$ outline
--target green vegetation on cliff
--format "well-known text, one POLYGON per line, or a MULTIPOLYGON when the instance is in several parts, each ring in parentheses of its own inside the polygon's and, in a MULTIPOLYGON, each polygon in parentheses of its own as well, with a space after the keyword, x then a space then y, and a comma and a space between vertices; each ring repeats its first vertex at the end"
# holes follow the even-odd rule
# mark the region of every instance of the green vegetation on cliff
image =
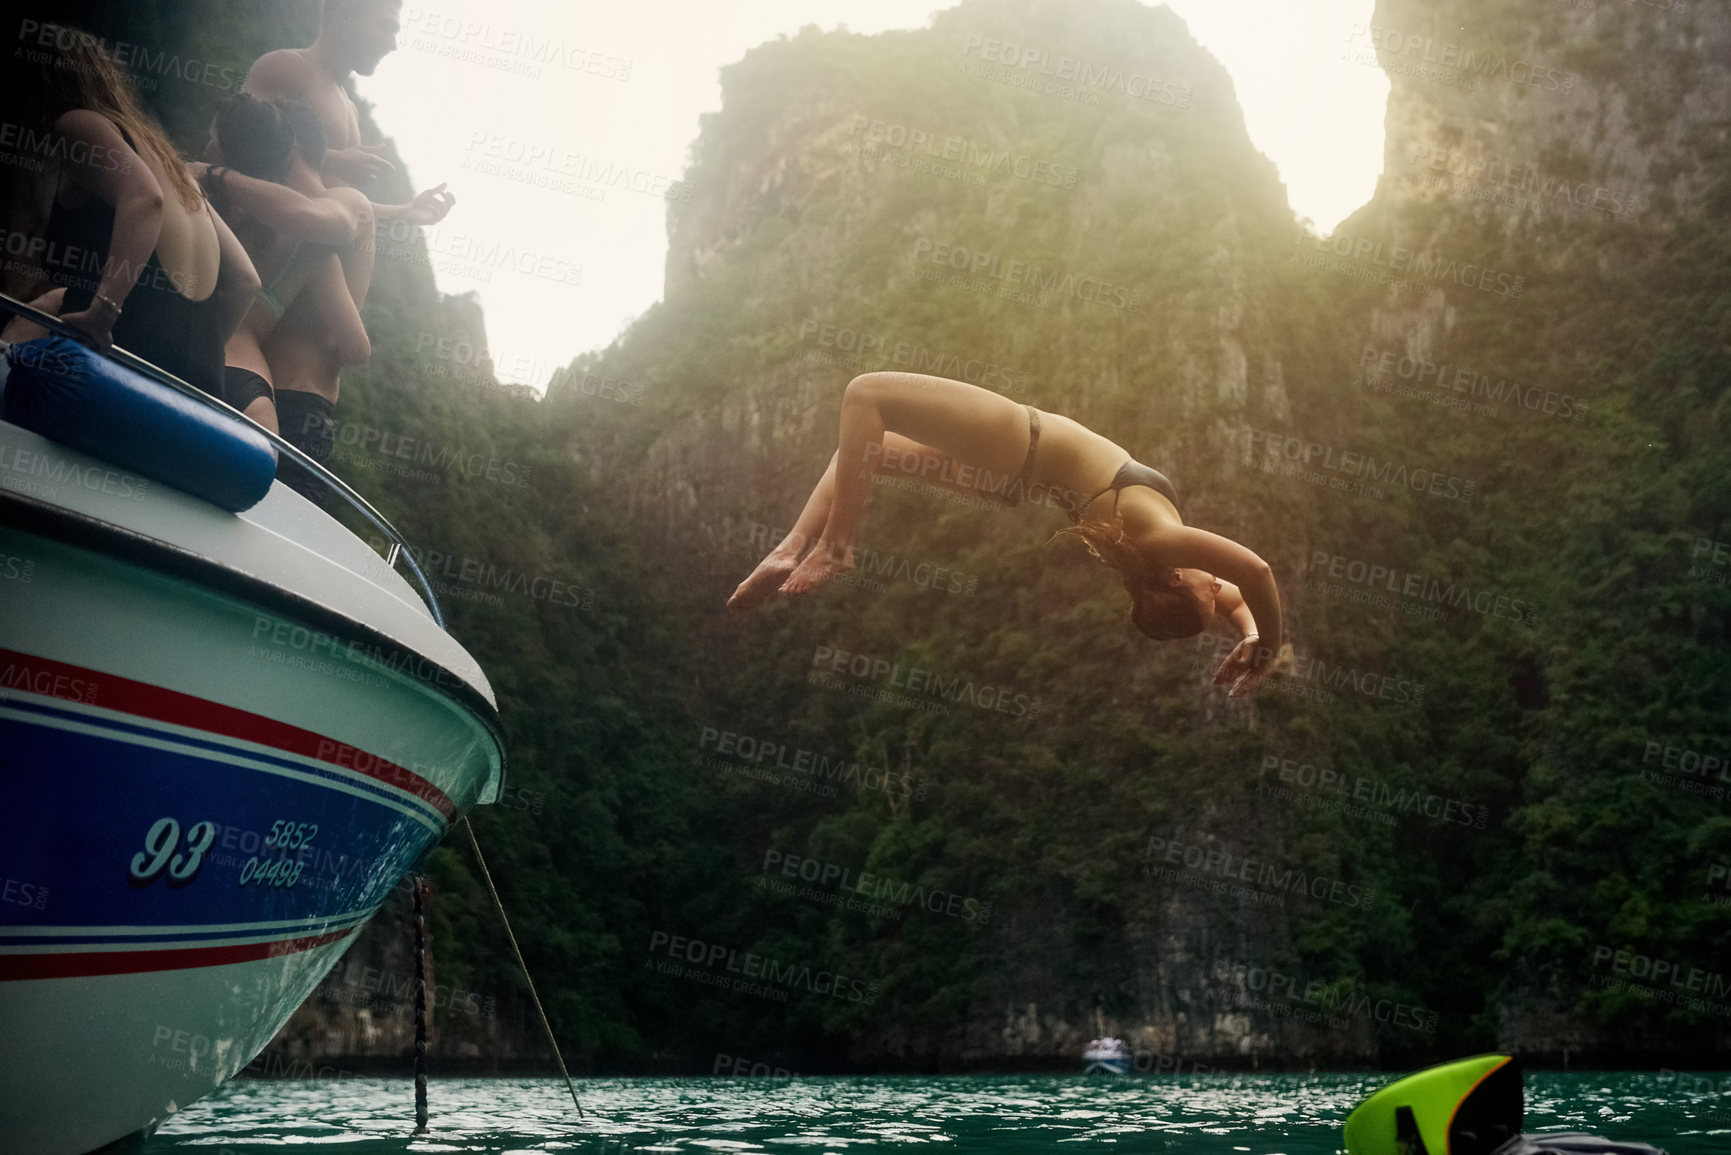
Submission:
MULTIPOLYGON (((1623 218, 1570 210, 1509 221, 1490 206, 1382 192, 1338 232, 1381 248, 1319 251, 1293 218, 1273 167, 1250 146, 1226 75, 1168 12, 1125 1, 969 0, 918 32, 869 37, 812 30, 760 47, 723 72, 723 110, 706 118, 689 173, 697 199, 671 215, 668 293, 607 349, 577 358, 539 402, 487 381, 436 373, 419 336, 477 324, 416 265, 385 262, 366 312, 375 359, 345 380, 342 422, 510 463, 525 485, 446 471, 429 480, 356 446, 338 464, 441 565, 451 628, 493 678, 511 740, 511 798, 474 819, 563 1045, 589 1069, 706 1064, 717 1051, 824 1069, 1067 1060, 1101 1015, 1140 1046, 1217 1059, 1405 1063, 1503 1044, 1622 1053, 1726 1046, 1725 1010, 1655 999, 1613 952, 1671 961, 1724 984, 1731 906, 1709 895, 1711 865, 1731 860, 1731 818, 1684 767, 1726 753, 1728 569, 1711 544, 1731 540, 1726 149, 1709 134, 1694 143, 1698 191, 1623 218), (885 486, 875 495, 861 580, 734 620, 724 598, 792 517, 831 452, 841 388, 857 370, 977 365, 1012 398, 1076 417, 1177 479, 1187 520, 1245 542, 1276 566, 1294 648, 1289 672, 1246 706, 1210 687, 1213 644, 1150 645, 1128 625, 1125 595, 1073 542, 1046 542, 1056 511, 991 511, 885 486), (1010 84, 979 47, 991 39, 1033 46, 1187 93, 1182 104, 1099 87, 1097 103, 1010 84), (776 960, 775 998, 666 973, 673 935, 776 960), (870 701, 889 678, 812 683, 815 659, 842 651, 971 687, 960 700, 914 690, 870 701), (1520 388, 1449 407, 1420 361, 1520 388), (1421 291, 1370 281, 1398 246, 1427 254, 1421 291), (464 575, 479 572, 553 579, 580 593, 569 606, 464 575), (1521 278, 1520 295, 1433 273, 1439 260, 1521 278), (1050 288, 1033 303, 1000 276, 1012 260, 1039 266, 1050 288), (967 160, 999 152, 1045 162, 1052 184, 967 160), (798 968, 861 980, 871 998, 827 994, 798 968), (643 405, 619 404, 589 387, 597 375, 642 386, 643 405), (1300 1000, 1249 989, 1254 972, 1294 977, 1300 1000), (905 146, 915 132, 961 142, 954 160, 905 146), (1351 1008, 1409 1007, 1431 1031, 1351 1008), (781 878, 790 857, 818 861, 819 881, 781 878), (837 343, 842 332, 880 337, 872 358, 837 343), (940 249, 968 251, 967 272, 933 262, 940 249)), ((514 990, 513 968, 465 850, 454 843, 431 860, 440 977, 492 992, 514 990)), ((162 2, 91 17, 240 62, 311 30, 162 2)), ((1627 31, 1609 16, 1597 42, 1570 25, 1569 60, 1594 84, 1647 85, 1601 48, 1627 31)), ((189 151, 218 91, 157 94, 189 151)), ((1560 42, 1562 15, 1532 21, 1560 42)), ((1390 0, 1380 18, 1419 20, 1390 0)))

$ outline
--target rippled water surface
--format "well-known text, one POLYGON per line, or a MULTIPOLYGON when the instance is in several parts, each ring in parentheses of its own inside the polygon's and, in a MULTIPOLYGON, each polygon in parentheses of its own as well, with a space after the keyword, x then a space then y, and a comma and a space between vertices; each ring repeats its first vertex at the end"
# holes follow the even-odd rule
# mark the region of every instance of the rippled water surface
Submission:
MULTIPOLYGON (((144 1148, 148 1155, 185 1151, 255 1155, 298 1147, 364 1155, 380 1152, 701 1152, 818 1152, 941 1143, 946 1151, 1029 1152, 1097 1148, 1119 1151, 1334 1155, 1346 1113, 1390 1076, 1286 1075, 1097 1078, 1034 1076, 592 1080, 577 1083, 588 1119, 578 1121, 562 1080, 451 1079, 431 1083, 429 1131, 413 1136, 413 1085, 406 1079, 234 1081, 172 1118, 144 1148)), ((1527 1076, 1528 1130, 1581 1130, 1656 1143, 1675 1155, 1731 1152, 1731 1095, 1690 1092, 1653 1073, 1535 1074, 1527 1076)))

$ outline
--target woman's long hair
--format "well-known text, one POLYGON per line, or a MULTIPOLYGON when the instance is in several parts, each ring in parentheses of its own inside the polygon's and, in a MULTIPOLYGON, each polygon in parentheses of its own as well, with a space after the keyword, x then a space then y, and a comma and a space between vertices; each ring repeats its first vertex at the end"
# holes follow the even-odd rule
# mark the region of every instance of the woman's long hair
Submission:
POLYGON ((1072 536, 1081 540, 1096 559, 1117 570, 1132 598, 1132 620, 1137 629, 1153 641, 1178 640, 1196 636, 1206 628, 1209 616, 1193 593, 1184 587, 1171 585, 1165 580, 1175 567, 1152 565, 1125 532, 1122 518, 1115 515, 1111 522, 1086 521, 1058 530, 1054 536, 1072 536))
POLYGON ((130 135, 134 149, 155 162, 182 205, 190 212, 200 211, 204 198, 160 124, 141 107, 128 79, 96 36, 69 25, 44 23, 18 47, 18 58, 8 62, 11 81, 5 86, 28 121, 32 116, 42 126, 51 125, 59 116, 74 109, 89 109, 106 117, 130 135))

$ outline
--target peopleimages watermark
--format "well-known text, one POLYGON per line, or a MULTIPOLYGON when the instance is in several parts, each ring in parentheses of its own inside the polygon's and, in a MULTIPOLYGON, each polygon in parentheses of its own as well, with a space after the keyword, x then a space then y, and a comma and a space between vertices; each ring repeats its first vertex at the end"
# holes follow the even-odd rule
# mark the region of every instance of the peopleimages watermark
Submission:
POLYGON ((1076 167, 984 144, 962 137, 941 135, 932 131, 855 114, 849 135, 863 138, 863 148, 892 149, 908 153, 919 153, 961 166, 963 171, 978 175, 1007 176, 1039 184, 1067 188, 1074 187, 1078 171, 1076 167))
POLYGON ((1006 257, 1002 254, 976 249, 919 235, 914 242, 912 255, 916 266, 929 254, 928 263, 965 274, 981 283, 1006 288, 1023 284, 1034 294, 1033 303, 1044 303, 1048 296, 1067 297, 1081 302, 1129 311, 1140 309, 1142 302, 1142 291, 1105 281, 1094 275, 1047 268, 1035 261, 1006 257))
MULTIPOLYGON (((979 585, 979 578, 948 566, 887 554, 858 545, 853 551, 854 568, 835 579, 863 585, 875 592, 884 592, 889 587, 880 578, 901 582, 936 592, 958 593, 968 597, 973 597, 979 585)), ((747 523, 747 544, 766 553, 786 537, 789 531, 753 520, 747 523)))
POLYGON ((1514 299, 1521 298, 1525 287, 1525 278, 1471 262, 1461 263, 1457 259, 1396 245, 1385 259, 1383 252, 1383 242, 1339 232, 1324 236, 1301 232, 1293 243, 1299 246, 1310 243, 1317 252, 1324 252, 1394 273, 1414 272, 1419 279, 1384 277, 1373 278, 1392 284, 1424 287, 1446 280, 1459 285, 1514 299))
POLYGON ((866 690, 875 683, 883 688, 860 695, 936 713, 948 713, 948 703, 965 704, 1027 720, 1038 718, 1041 699, 1000 685, 982 684, 958 675, 949 675, 868 654, 853 653, 824 644, 815 648, 809 683, 822 686, 866 690), (854 680, 852 686, 842 680, 841 675, 854 680))
POLYGON ((832 797, 835 784, 850 784, 859 789, 924 800, 927 795, 927 783, 908 772, 893 773, 887 767, 862 764, 858 759, 830 755, 800 747, 784 740, 779 741, 707 725, 700 728, 697 764, 710 768, 729 770, 746 767, 807 777, 828 787, 832 797), (737 763, 721 762, 719 755, 739 759, 737 763))
MULTIPOLYGON (((1425 684, 1408 679, 1331 662, 1294 650, 1290 669, 1282 671, 1285 677, 1272 680, 1266 689, 1276 693, 1286 692, 1330 702, 1336 700, 1331 690, 1348 688, 1365 697, 1418 705, 1424 702, 1425 684), (1310 691, 1304 689, 1305 684, 1314 688, 1310 691), (1283 685, 1299 687, 1283 689, 1283 685)), ((1219 660, 1238 645, 1238 639, 1204 632, 1198 636, 1193 667, 1212 678, 1219 660)))
POLYGON ((1275 968, 1231 959, 1216 959, 1213 968, 1214 976, 1239 988, 1243 995, 1242 1006, 1337 1029, 1349 1027, 1354 1017, 1434 1035, 1440 1022, 1440 1015, 1421 1006, 1374 995, 1356 978, 1304 980, 1275 968))
POLYGON ((1187 832, 1180 830, 1168 835, 1150 835, 1144 853, 1143 873, 1147 876, 1230 893, 1283 908, 1285 895, 1304 896, 1342 906, 1370 910, 1377 896, 1374 887, 1364 887, 1249 855, 1233 853, 1208 832, 1187 832), (1182 865, 1183 871, 1169 868, 1182 865), (1241 882, 1249 887, 1232 885, 1241 882))
MULTIPOLYGON (((550 381, 565 367, 563 362, 544 359, 536 353, 502 351, 489 346, 484 339, 470 340, 466 334, 454 336, 423 330, 417 337, 415 349, 422 372, 432 377, 499 389, 521 388, 498 380, 503 377, 516 381, 550 381)), ((602 393, 612 399, 641 404, 641 388, 637 387, 634 396, 626 396, 616 383, 610 383, 602 393)))
POLYGON ((913 905, 927 911, 983 924, 990 918, 993 905, 943 889, 926 887, 773 848, 766 849, 757 885, 778 894, 796 893, 796 887, 778 884, 783 878, 817 884, 814 893, 800 887, 798 895, 843 909, 859 909, 874 914, 900 918, 900 908, 913 905))
POLYGON ((1438 611, 1435 619, 1440 621, 1442 608, 1458 609, 1464 607, 1487 618, 1500 618, 1535 624, 1538 620, 1537 606, 1530 602, 1482 588, 1476 590, 1470 585, 1404 571, 1388 565, 1352 558, 1322 549, 1315 549, 1306 572, 1306 586, 1335 596, 1343 587, 1334 587, 1329 580, 1346 582, 1351 589, 1346 592, 1347 600, 1366 600, 1352 595, 1360 590, 1385 592, 1402 598, 1417 599, 1424 607, 1438 611))
POLYGON ((469 19, 458 13, 408 5, 403 14, 404 47, 470 63, 538 78, 543 75, 543 67, 590 75, 623 83, 629 81, 634 60, 583 47, 537 31, 469 19))
POLYGON ((103 172, 124 174, 130 172, 133 157, 116 149, 71 138, 48 127, 22 124, 9 121, 0 121, 0 164, 35 172, 44 171, 49 163, 84 166, 103 172))
MULTIPOLYGON (((434 590, 441 595, 481 602, 497 607, 505 606, 499 592, 515 594, 553 606, 590 610, 594 608, 594 590, 544 573, 531 573, 470 556, 424 547, 405 546, 403 550, 411 555, 434 590)), ((370 542, 376 551, 388 544, 381 538, 370 542)))
POLYGON ((1711 1000, 1731 997, 1731 983, 1724 974, 1703 969, 1692 964, 1647 955, 1628 949, 1595 944, 1592 960, 1593 985, 1621 990, 1640 998, 1723 1016, 1731 1015, 1731 1006, 1711 1000), (1610 974, 1597 973, 1608 963, 1610 974))
POLYGON ((0 875, 0 902, 25 907, 39 912, 45 910, 50 890, 49 886, 0 875))
POLYGON ((1690 549, 1690 566, 1685 577, 1720 585, 1731 584, 1731 571, 1726 570, 1731 564, 1731 544, 1710 538, 1697 536, 1690 549))
POLYGON ((379 219, 375 226, 375 251, 378 259, 388 259, 490 284, 496 272, 509 272, 563 286, 580 286, 585 265, 558 254, 519 244, 506 243, 471 232, 458 232, 441 225, 429 226, 410 225, 398 218, 379 219))
POLYGON ((1701 897, 1712 905, 1731 906, 1731 864, 1721 862, 1710 864, 1706 873, 1706 884, 1709 890, 1701 897), (1715 881, 1726 894, 1715 894, 1711 893, 1715 881))
POLYGON ((244 80, 246 69, 241 66, 204 60, 125 41, 112 41, 85 31, 53 23, 24 18, 20 22, 14 59, 23 59, 36 64, 52 63, 59 67, 78 67, 67 54, 79 43, 131 74, 132 84, 142 92, 155 91, 161 78, 170 78, 227 92, 237 91, 244 80))
POLYGON ((800 1072, 762 1062, 752 1060, 739 1056, 717 1053, 711 1073, 714 1076, 765 1078, 800 1078, 800 1072))
POLYGON ((277 1051, 267 1051, 254 1058, 239 1074, 255 1078, 307 1080, 316 1083, 346 1080, 361 1077, 356 1071, 327 1064, 316 1066, 310 1059, 292 1059, 277 1051))
MULTIPOLYGON (((199 295, 199 279, 190 272, 168 270, 147 258, 143 263, 136 264, 89 247, 69 244, 26 231, 8 229, 0 231, 0 246, 8 258, 5 266, 8 271, 40 278, 42 268, 52 264, 65 272, 68 288, 98 291, 110 268, 130 281, 133 290, 167 292, 192 297, 199 295)), ((13 347, 13 358, 27 358, 33 355, 40 359, 35 363, 47 369, 53 369, 52 351, 22 343, 13 347)))
MULTIPOLYGON (((412 1004, 417 989, 427 989, 413 974, 399 976, 388 970, 370 966, 356 965, 347 958, 339 960, 317 990, 325 1001, 357 1003, 383 1013, 400 1013, 412 1004)), ((428 1004, 432 1009, 463 1013, 472 1018, 496 1019, 497 997, 447 984, 436 984, 431 989, 428 1004)))
POLYGON ((1333 809, 1393 826, 1397 815, 1413 814, 1445 824, 1484 830, 1489 816, 1489 807, 1447 798, 1420 787, 1394 786, 1384 781, 1268 754, 1260 760, 1258 796, 1312 800, 1320 808, 1333 809), (1281 787, 1272 786, 1266 781, 1270 770, 1276 771, 1281 787))
POLYGON ((389 656, 378 647, 345 640, 288 620, 257 616, 245 656, 256 661, 339 679, 359 685, 383 688, 390 682, 377 668, 389 656))
POLYGON ((656 929, 652 932, 648 950, 653 955, 664 951, 671 963, 649 962, 660 973, 673 974, 719 987, 786 1001, 789 992, 803 991, 864 1005, 875 1003, 880 984, 822 968, 815 970, 806 964, 784 962, 773 957, 656 929))
POLYGON ((360 468, 386 467, 400 472, 411 479, 438 483, 443 476, 452 473, 469 480, 485 480, 509 487, 528 488, 530 468, 483 451, 474 451, 460 444, 440 443, 361 423, 346 421, 337 426, 333 457, 360 468))
POLYGON ((472 130, 460 169, 594 200, 604 200, 610 190, 636 193, 656 200, 689 204, 693 198, 693 186, 688 182, 593 154, 574 152, 551 140, 530 140, 482 130, 472 130))
POLYGON ((934 351, 925 346, 846 326, 809 319, 800 325, 801 341, 815 341, 820 348, 809 351, 808 360, 820 360, 823 349, 834 349, 853 357, 830 357, 827 362, 859 371, 879 363, 891 364, 915 373, 958 380, 1007 394, 1026 389, 1030 380, 1030 374, 978 357, 963 357, 955 353, 934 351))
POLYGON ((1709 1120, 1731 1120, 1731 1075, 1698 1075, 1660 1067, 1657 1082, 1674 1084, 1676 1091, 1686 1095, 1708 1096, 1705 1102, 1696 1104, 1696 1109, 1709 1120))
POLYGON ((1348 45, 1343 59, 1453 86, 1477 90, 1494 81, 1563 94, 1573 93, 1579 75, 1499 53, 1494 53, 1453 42, 1383 26, 1354 24, 1347 37, 1348 45))
POLYGON ((1401 182, 1421 187, 1439 187, 1461 200, 1486 200, 1515 207, 1535 206, 1598 210, 1613 216, 1632 215, 1648 206, 1646 201, 1637 194, 1544 173, 1536 167, 1483 158, 1470 158, 1458 149, 1415 144, 1408 158, 1408 168, 1424 170, 1418 175, 1409 172, 1402 175, 1401 182))
POLYGON ((1471 503, 1477 486, 1474 481, 1424 467, 1411 467, 1402 461, 1379 460, 1371 453, 1342 450, 1328 444, 1295 435, 1240 425, 1244 448, 1244 463, 1272 473, 1289 466, 1302 479, 1331 488, 1368 493, 1373 485, 1376 496, 1381 496, 1381 485, 1445 499, 1471 503), (1312 467, 1331 471, 1335 476, 1311 472, 1312 467))
MULTIPOLYGON (((221 1034, 214 1038, 189 1028, 157 1022, 154 1026, 148 1064, 163 1069, 188 1074, 211 1075, 225 1059, 228 1040, 221 1034)), ((316 1066, 309 1060, 288 1060, 279 1053, 259 1054, 238 1074, 252 1077, 305 1079, 319 1082, 359 1077, 356 1072, 328 1065, 316 1066)))
POLYGON ((1086 505, 1089 498, 1072 489, 1043 482, 1024 482, 1020 475, 1000 474, 938 454, 906 452, 893 445, 887 447, 879 441, 866 446, 866 461, 881 457, 874 473, 874 483, 899 473, 935 483, 947 490, 973 494, 1006 506, 1043 505, 1077 516, 1086 505))
POLYGON ((126 499, 142 500, 151 483, 146 479, 96 463, 82 465, 56 453, 41 453, 33 450, 0 445, 0 488, 54 500, 62 485, 126 499))
POLYGON ((0 699, 5 699, 7 690, 20 691, 82 704, 94 704, 97 700, 101 684, 97 679, 76 677, 57 668, 44 668, 26 657, 24 660, 8 660, 0 670, 0 699))
POLYGON ((31 584, 36 563, 34 559, 22 556, 0 553, 0 579, 20 581, 31 584))
POLYGON ((149 1061, 150 1065, 181 1072, 196 1073, 200 1071, 201 1060, 207 1063, 206 1070, 213 1071, 215 1067, 215 1057, 219 1052, 216 1042, 209 1036, 179 1026, 159 1023, 154 1025, 149 1061))
POLYGON ((549 796, 546 791, 532 790, 508 781, 501 789, 498 800, 495 805, 496 809, 529 812, 538 817, 542 814, 549 796))
POLYGON ((1647 781, 1722 801, 1726 798, 1726 785, 1713 785, 1713 779, 1722 784, 1731 784, 1731 754, 1705 752, 1689 747, 1682 747, 1656 741, 1647 741, 1643 752, 1641 777, 1647 781))
POLYGON ((1587 404, 1573 395, 1499 379, 1494 382, 1488 374, 1446 363, 1439 364, 1396 350, 1378 349, 1366 344, 1359 363, 1362 376, 1376 391, 1423 397, 1451 408, 1469 408, 1478 415, 1495 416, 1497 411, 1487 406, 1509 402, 1521 409, 1576 420, 1586 415, 1587 404), (1405 381, 1414 381, 1414 388, 1401 385, 1405 381), (1483 397, 1484 405, 1472 401, 1483 397))
MULTIPOLYGON (((1126 78, 1124 69, 1062 54, 1054 58, 1049 51, 1029 48, 977 34, 968 34, 960 52, 965 59, 977 54, 979 61, 1017 70, 1030 81, 1036 78, 1075 86, 1075 92, 1087 97, 1086 103, 1098 103, 1098 91, 1114 92, 1125 97, 1177 108, 1189 108, 1192 94, 1191 85, 1132 71, 1126 78)), ((999 82, 1010 83, 1017 73, 1010 73, 999 82)), ((1017 85, 1045 90, 1032 84, 1017 85)), ((1052 91, 1063 92, 1054 84, 1052 91)))
POLYGON ((1615 4, 1619 7, 1625 8, 1638 5, 1660 11, 1681 14, 1690 8, 1690 0, 1557 0, 1562 6, 1590 11, 1596 9, 1599 3, 1615 4))

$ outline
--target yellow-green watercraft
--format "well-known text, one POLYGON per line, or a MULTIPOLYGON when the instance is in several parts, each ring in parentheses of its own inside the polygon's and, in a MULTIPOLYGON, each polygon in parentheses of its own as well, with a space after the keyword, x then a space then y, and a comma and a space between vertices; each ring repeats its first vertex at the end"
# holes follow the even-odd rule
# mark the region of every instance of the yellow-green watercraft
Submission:
POLYGON ((1521 1069, 1513 1055, 1485 1054, 1437 1065, 1400 1078, 1364 1100, 1348 1117, 1343 1131, 1347 1155, 1665 1155, 1661 1149, 1644 1143, 1616 1141, 1580 1132, 1521 1133, 1525 1108, 1521 1069))

